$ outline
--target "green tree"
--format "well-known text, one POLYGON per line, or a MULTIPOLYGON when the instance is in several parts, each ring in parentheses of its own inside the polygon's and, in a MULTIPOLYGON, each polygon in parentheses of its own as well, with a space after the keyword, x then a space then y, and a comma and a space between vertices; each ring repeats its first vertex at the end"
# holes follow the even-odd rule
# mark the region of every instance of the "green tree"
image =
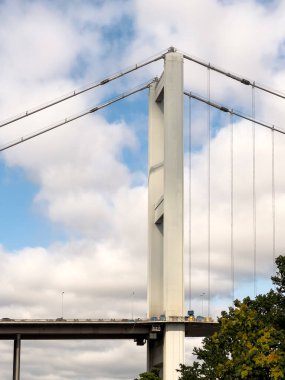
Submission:
POLYGON ((220 379, 225 380, 240 379, 263 380, 272 379, 276 380, 285 379, 285 256, 280 256, 276 259, 277 275, 271 278, 276 288, 263 295, 258 295, 253 301, 248 297, 241 301, 235 300, 234 307, 230 307, 228 312, 223 311, 218 321, 220 325, 219 330, 213 336, 204 338, 202 347, 194 349, 193 353, 199 359, 190 366, 181 365, 179 370, 181 380, 207 379, 212 380, 220 379))
POLYGON ((149 372, 145 372, 140 374, 138 379, 136 378, 135 380, 160 380, 159 373, 159 369, 155 369, 155 368, 149 372))

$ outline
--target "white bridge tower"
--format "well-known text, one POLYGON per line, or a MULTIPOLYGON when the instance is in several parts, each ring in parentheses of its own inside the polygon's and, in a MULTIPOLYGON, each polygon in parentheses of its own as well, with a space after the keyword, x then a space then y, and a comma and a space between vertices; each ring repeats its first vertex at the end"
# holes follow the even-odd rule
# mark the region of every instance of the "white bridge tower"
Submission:
MULTIPOLYGON (((165 55, 164 71, 159 81, 151 85, 149 97, 149 129, 148 206, 148 224, 149 248, 148 271, 148 318, 165 316, 166 320, 177 317, 185 316, 184 305, 183 247, 183 55, 174 51, 174 49, 165 55)), ((177 371, 180 363, 184 363, 184 346, 185 328, 183 322, 175 324, 166 323, 164 335, 162 339, 148 341, 148 369, 155 367, 160 368, 162 379, 167 380, 175 380, 179 377, 177 371)))

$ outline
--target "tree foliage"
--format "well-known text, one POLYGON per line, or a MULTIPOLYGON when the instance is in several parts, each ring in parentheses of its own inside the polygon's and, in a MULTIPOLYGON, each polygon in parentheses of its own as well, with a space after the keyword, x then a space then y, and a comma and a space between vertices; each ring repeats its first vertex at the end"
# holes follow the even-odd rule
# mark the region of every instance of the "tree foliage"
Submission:
POLYGON ((272 379, 276 380, 285 379, 285 256, 280 256, 276 259, 277 275, 271 278, 276 288, 263 295, 258 295, 253 301, 248 297, 241 301, 235 300, 234 307, 230 307, 228 312, 223 311, 218 321, 220 326, 218 331, 213 336, 204 338, 202 347, 194 349, 193 353, 199 359, 190 366, 180 365, 180 380, 208 379, 213 380, 251 379, 255 380, 272 379))
POLYGON ((155 369, 155 368, 149 372, 145 372, 140 374, 138 379, 136 378, 135 380, 160 380, 159 373, 159 369, 155 369))

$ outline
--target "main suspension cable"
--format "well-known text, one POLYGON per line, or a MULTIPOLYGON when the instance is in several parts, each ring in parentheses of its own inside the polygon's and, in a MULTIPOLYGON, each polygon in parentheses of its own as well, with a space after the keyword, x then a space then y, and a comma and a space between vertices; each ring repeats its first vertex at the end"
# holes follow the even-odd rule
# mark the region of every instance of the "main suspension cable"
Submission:
POLYGON ((10 118, 0 122, 0 128, 29 116, 53 106, 84 93, 94 89, 100 86, 102 86, 110 82, 126 75, 141 68, 161 59, 164 58, 165 54, 168 50, 162 52, 141 62, 127 68, 101 80, 97 82, 86 85, 67 94, 36 107, 10 118))
POLYGON ((201 60, 181 51, 181 54, 182 52, 184 58, 188 60, 198 64, 226 76, 243 84, 253 86, 258 89, 265 92, 283 99, 285 99, 285 94, 280 91, 273 89, 271 89, 261 84, 258 84, 252 80, 246 79, 238 75, 231 73, 230 72, 226 70, 213 65, 207 62, 201 60))
POLYGON ((85 116, 89 114, 93 113, 114 103, 118 101, 126 98, 149 87, 151 83, 158 80, 155 78, 145 84, 138 87, 134 89, 124 93, 112 99, 100 104, 97 106, 75 115, 64 119, 64 120, 60 121, 45 128, 24 136, 20 138, 7 143, 7 144, 0 146, 0 152, 8 149, 16 145, 26 142, 26 141, 36 137, 52 130, 69 123, 85 116))
MULTIPOLYGON (((125 75, 150 64, 154 62, 164 58, 166 53, 169 52, 179 51, 173 47, 171 47, 147 59, 128 68, 118 72, 97 82, 86 85, 67 94, 36 107, 10 118, 0 122, 0 128, 4 126, 15 122, 29 116, 48 108, 67 100, 86 92, 108 83, 125 75)), ((240 83, 253 86, 254 82, 254 87, 271 94, 279 97, 285 100, 285 95, 279 91, 272 89, 267 88, 267 87, 232 73, 224 69, 219 68, 207 62, 207 63, 184 52, 180 51, 185 59, 193 62, 203 66, 209 69, 217 72, 230 78, 240 82, 240 83)))
POLYGON ((224 106, 212 101, 210 102, 206 99, 200 96, 188 91, 184 91, 184 95, 191 97, 206 104, 208 104, 213 107, 220 110, 220 111, 232 113, 232 114, 241 118, 255 123, 269 129, 282 134, 285 134, 285 130, 276 127, 272 124, 267 123, 256 119, 253 119, 252 117, 224 106))

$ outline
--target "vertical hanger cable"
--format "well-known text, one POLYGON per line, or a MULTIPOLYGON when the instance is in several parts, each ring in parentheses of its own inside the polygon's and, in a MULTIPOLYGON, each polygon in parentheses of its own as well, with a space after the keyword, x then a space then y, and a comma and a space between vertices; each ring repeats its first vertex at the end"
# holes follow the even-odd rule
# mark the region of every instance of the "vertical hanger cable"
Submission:
POLYGON ((192 156, 191 158, 192 152, 192 148, 191 144, 192 136, 192 104, 191 97, 189 97, 189 162, 188 160, 189 168, 189 221, 189 310, 193 309, 192 308, 192 156))
POLYGON ((232 294, 232 299, 234 302, 235 296, 235 281, 234 260, 234 202, 233 197, 234 181, 233 156, 234 156, 233 152, 234 148, 233 133, 233 114, 231 111, 230 116, 230 218, 231 234, 230 238, 231 264, 231 272, 232 294))
MULTIPOLYGON (((207 112, 208 120, 208 166, 207 170, 208 180, 208 234, 208 271, 208 316, 210 316, 211 288, 211 251, 211 107, 209 103, 208 107, 208 114, 207 112)), ((210 103, 211 97, 211 71, 209 67, 207 70, 207 90, 208 100, 210 103)))
POLYGON ((275 142, 274 125, 271 133, 272 141, 272 240, 273 268, 273 276, 275 272, 276 247, 276 212, 275 197, 276 193, 275 186, 275 142))
MULTIPOLYGON (((253 231, 253 271, 254 291, 254 296, 255 298, 257 292, 256 279, 256 150, 255 127, 255 122, 253 121, 252 124, 252 180, 252 205, 253 205, 252 209, 253 231)), ((253 120, 255 119, 255 82, 253 82, 252 89, 252 116, 253 120)))

